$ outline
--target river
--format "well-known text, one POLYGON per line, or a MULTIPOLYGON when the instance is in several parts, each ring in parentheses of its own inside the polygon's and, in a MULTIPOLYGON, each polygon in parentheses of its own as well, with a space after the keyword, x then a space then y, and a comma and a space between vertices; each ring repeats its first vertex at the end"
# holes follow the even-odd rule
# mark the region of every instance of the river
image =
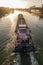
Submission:
MULTIPOLYGON (((2 64, 3 65, 9 65, 10 60, 11 61, 10 57, 9 57, 13 50, 15 38, 16 38, 14 31, 16 26, 17 22, 18 15, 19 13, 16 15, 17 12, 13 14, 2 18, 0 20, 0 65, 2 64), (1 59, 2 57, 2 61, 1 59)), ((31 34, 33 39, 33 41, 37 49, 37 51, 38 52, 34 53, 34 55, 37 60, 39 64, 39 65, 43 65, 43 19, 42 19, 37 16, 33 16, 35 15, 25 12, 19 12, 22 13, 25 19, 28 26, 31 30, 31 34)))

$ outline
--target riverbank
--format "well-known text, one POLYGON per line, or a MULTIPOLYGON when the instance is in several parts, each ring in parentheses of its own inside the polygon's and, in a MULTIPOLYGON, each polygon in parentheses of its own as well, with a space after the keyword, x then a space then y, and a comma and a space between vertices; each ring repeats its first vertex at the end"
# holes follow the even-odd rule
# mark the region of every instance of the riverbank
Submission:
POLYGON ((31 12, 31 14, 38 16, 41 18, 43 18, 43 14, 40 12, 31 12))
POLYGON ((9 15, 9 14, 14 12, 14 9, 13 8, 5 7, 0 7, 0 18, 4 17, 5 16, 9 15))

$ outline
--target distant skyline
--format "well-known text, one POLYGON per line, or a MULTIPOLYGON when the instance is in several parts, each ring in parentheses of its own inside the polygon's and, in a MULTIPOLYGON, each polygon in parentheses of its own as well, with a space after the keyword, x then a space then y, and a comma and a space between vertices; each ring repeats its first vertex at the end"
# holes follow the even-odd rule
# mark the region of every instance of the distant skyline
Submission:
POLYGON ((15 8, 27 8, 25 7, 29 8, 29 7, 34 5, 38 6, 42 6, 40 5, 43 4, 43 0, 0 0, 0 8, 2 6, 6 7, 15 8))

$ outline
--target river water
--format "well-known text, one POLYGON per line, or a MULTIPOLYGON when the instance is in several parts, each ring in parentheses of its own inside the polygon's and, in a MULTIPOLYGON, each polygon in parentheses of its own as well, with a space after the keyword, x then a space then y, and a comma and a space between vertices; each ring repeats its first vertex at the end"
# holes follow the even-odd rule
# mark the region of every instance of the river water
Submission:
MULTIPOLYGON (((17 16, 14 12, 14 14, 4 17, 0 19, 0 65, 2 64, 3 65, 9 65, 10 63, 8 62, 12 61, 10 57, 11 52, 12 53, 14 46, 15 39, 16 37, 14 31, 17 23, 18 13, 17 16), (1 59, 2 57, 2 61, 1 59)), ((33 41, 37 49, 36 53, 34 53, 34 55, 37 60, 39 64, 39 65, 43 65, 43 19, 42 19, 37 16, 33 16, 35 15, 25 12, 19 12, 22 13, 25 19, 28 26, 31 30, 31 34, 33 39, 33 41)), ((25 64, 26 65, 26 62, 24 62, 25 64)), ((26 57, 25 55, 24 59, 26 57)))

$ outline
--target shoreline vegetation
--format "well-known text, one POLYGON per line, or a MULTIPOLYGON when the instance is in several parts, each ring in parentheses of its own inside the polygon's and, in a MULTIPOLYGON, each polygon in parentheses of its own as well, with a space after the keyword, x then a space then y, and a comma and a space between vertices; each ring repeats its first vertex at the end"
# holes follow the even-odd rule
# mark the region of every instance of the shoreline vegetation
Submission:
POLYGON ((13 13, 14 9, 12 8, 4 7, 0 7, 0 18, 1 18, 10 14, 11 13, 13 13))

